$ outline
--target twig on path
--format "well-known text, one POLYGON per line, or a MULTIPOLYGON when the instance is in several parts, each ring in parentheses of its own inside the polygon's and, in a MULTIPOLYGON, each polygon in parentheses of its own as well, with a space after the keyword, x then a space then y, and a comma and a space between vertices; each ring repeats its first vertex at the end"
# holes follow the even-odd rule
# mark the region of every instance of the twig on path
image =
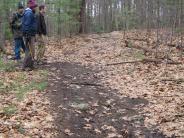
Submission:
POLYGON ((116 65, 124 64, 133 63, 137 63, 142 62, 142 60, 138 60, 136 61, 128 61, 115 63, 107 64, 107 66, 116 65))
POLYGON ((98 87, 96 86, 101 87, 102 87, 102 85, 93 83, 85 82, 73 82, 70 84, 78 85, 89 86, 93 86, 98 87))
POLYGON ((183 117, 184 115, 184 114, 176 114, 175 117, 183 117))
MULTIPOLYGON (((166 62, 162 59, 157 59, 145 58, 145 59, 134 61, 121 62, 115 63, 107 64, 107 66, 116 65, 124 64, 131 63, 140 63, 138 62, 142 63, 145 63, 152 62, 156 64, 160 64, 166 62)), ((168 63, 166 64, 171 64, 175 65, 182 64, 182 62, 177 62, 169 60, 170 61, 165 61, 168 63)))
POLYGON ((90 37, 93 39, 104 39, 102 38, 106 39, 104 38, 110 38, 110 36, 100 36, 98 37, 90 37))
POLYGON ((170 43, 168 44, 167 45, 167 46, 172 47, 177 47, 177 45, 175 44, 170 43))
POLYGON ((177 79, 171 78, 165 78, 160 81, 166 82, 170 82, 183 83, 184 81, 184 79, 182 78, 177 79))
POLYGON ((181 45, 169 43, 168 45, 167 43, 167 46, 172 47, 174 47, 179 50, 183 50, 183 47, 181 45))
POLYGON ((138 41, 142 41, 147 42, 148 40, 148 38, 126 38, 129 40, 138 41))
POLYGON ((150 96, 157 97, 180 97, 177 95, 164 95, 166 96, 162 95, 158 96, 160 95, 152 95, 150 96))
POLYGON ((125 47, 134 48, 139 50, 143 50, 146 54, 146 52, 153 53, 155 54, 156 52, 156 50, 150 48, 137 45, 134 45, 130 42, 126 40, 125 41, 125 47))

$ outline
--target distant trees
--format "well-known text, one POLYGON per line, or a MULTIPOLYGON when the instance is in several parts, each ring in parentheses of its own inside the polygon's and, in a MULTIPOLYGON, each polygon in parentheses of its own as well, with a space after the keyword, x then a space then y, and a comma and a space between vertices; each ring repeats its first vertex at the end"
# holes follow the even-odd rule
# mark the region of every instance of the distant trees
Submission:
POLYGON ((80 25, 79 29, 79 33, 83 33, 86 32, 86 28, 85 24, 86 26, 85 22, 86 8, 86 0, 81 0, 80 2, 80 6, 79 19, 79 23, 80 25))
POLYGON ((5 0, 0 0, 0 50, 4 50, 4 44, 5 40, 7 40, 8 38, 8 40, 12 38, 11 30, 9 26, 9 20, 13 7, 15 7, 15 0, 14 1, 12 0, 9 1, 5 0))
MULTIPOLYGON (((166 27, 170 28, 174 26, 175 31, 181 32, 183 25, 183 4, 184 4, 183 0, 37 0, 38 3, 46 3, 47 7, 47 14, 46 19, 48 26, 49 34, 52 35, 66 36, 78 33, 103 32, 109 32, 115 30, 142 29, 147 28, 147 29, 154 28, 161 28, 166 27)), ((10 38, 11 36, 8 29, 7 22, 9 15, 12 11, 16 10, 16 5, 19 0, 0 0, 0 40, 10 38)), ((21 0, 26 4, 26 0, 21 0)))
MULTIPOLYGON (((170 18, 176 16, 176 26, 179 27, 179 23, 182 23, 183 13, 183 7, 182 9, 184 3, 183 0, 127 0, 75 0, 77 1, 72 0, 68 0, 65 4, 70 2, 70 5, 74 4, 75 10, 71 8, 67 10, 73 11, 73 15, 76 11, 78 15, 78 11, 80 17, 78 21, 79 28, 78 28, 80 33, 83 32, 109 32, 115 30, 133 29, 142 28, 150 28, 167 27, 171 27, 173 23, 170 18), (78 2, 78 6, 77 4, 76 2, 78 2)), ((75 22, 76 22, 75 18, 72 18, 71 23, 73 19, 74 21, 75 22)), ((62 4, 65 8, 64 4, 62 4)))

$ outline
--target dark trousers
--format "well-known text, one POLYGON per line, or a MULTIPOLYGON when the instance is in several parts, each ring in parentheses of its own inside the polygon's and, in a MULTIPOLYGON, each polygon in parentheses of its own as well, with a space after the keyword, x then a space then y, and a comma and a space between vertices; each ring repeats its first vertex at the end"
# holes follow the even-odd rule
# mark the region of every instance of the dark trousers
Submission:
POLYGON ((34 62, 35 48, 35 37, 33 36, 25 36, 24 39, 26 49, 25 54, 25 56, 23 64, 23 68, 34 68, 34 62))
POLYGON ((26 48, 24 44, 23 38, 15 38, 14 40, 15 42, 15 46, 14 50, 15 54, 15 58, 16 60, 20 60, 21 58, 21 54, 20 53, 22 48, 25 53, 26 49, 26 48))

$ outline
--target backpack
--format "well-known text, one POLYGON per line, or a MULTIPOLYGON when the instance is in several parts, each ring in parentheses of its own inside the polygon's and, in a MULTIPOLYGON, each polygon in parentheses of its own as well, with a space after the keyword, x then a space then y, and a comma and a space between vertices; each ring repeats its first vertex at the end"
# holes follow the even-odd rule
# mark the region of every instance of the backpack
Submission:
POLYGON ((13 33, 13 30, 18 29, 20 29, 14 26, 20 26, 21 22, 21 17, 20 19, 18 13, 13 13, 13 15, 14 16, 10 17, 10 26, 13 33))

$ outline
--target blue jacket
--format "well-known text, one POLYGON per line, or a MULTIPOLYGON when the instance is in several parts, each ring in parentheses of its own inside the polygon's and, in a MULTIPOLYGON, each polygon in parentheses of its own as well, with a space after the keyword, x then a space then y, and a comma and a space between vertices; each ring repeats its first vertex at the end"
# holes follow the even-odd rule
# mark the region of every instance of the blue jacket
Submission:
POLYGON ((37 23, 36 16, 30 8, 27 8, 24 13, 22 19, 22 29, 23 35, 27 34, 28 35, 35 36, 35 35, 37 32, 37 23))

